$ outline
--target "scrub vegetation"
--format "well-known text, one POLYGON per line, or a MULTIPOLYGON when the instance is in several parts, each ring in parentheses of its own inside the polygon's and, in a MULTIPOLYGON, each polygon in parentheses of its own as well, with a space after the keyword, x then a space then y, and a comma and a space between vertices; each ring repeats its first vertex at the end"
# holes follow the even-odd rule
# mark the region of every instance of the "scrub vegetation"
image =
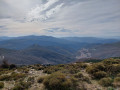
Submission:
POLYGON ((79 62, 67 64, 51 65, 42 65, 38 64, 34 65, 18 66, 13 64, 9 64, 7 61, 3 61, 3 62, 0 66, 0 89, 4 90, 8 89, 13 90, 36 90, 34 89, 41 90, 113 90, 120 89, 120 58, 110 58, 97 62, 79 62))

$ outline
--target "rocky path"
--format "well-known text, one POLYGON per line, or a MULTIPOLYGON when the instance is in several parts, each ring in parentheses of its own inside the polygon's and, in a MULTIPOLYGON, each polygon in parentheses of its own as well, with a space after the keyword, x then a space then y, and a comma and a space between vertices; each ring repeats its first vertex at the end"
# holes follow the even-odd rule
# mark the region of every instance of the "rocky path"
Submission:
POLYGON ((87 77, 89 77, 89 78, 91 82, 91 84, 87 84, 89 83, 85 84, 85 87, 89 88, 86 90, 107 90, 107 89, 99 85, 97 81, 92 79, 88 73, 84 70, 81 70, 82 74, 87 77))
POLYGON ((32 68, 29 72, 28 78, 29 77, 35 77, 35 78, 34 82, 35 80, 34 84, 32 84, 31 88, 28 89, 31 90, 42 90, 44 88, 43 84, 39 84, 37 81, 39 77, 48 75, 46 74, 44 74, 42 70, 38 71, 37 71, 33 69, 32 68))

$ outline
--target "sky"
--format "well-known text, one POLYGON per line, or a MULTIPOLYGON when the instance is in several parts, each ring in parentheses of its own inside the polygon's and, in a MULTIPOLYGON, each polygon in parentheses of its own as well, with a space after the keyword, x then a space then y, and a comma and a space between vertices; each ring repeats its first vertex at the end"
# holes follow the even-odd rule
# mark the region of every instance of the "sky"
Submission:
POLYGON ((120 0, 0 0, 0 36, 10 36, 14 37, 18 36, 35 35, 45 35, 59 37, 111 37, 120 36, 120 0))

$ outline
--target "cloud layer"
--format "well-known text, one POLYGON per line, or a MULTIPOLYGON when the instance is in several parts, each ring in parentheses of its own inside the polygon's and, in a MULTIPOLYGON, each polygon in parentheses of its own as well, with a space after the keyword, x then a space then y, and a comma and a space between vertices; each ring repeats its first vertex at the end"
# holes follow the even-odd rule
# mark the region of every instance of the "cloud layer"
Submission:
POLYGON ((34 35, 49 35, 61 37, 62 36, 86 36, 101 37, 105 37, 120 36, 120 1, 118 0, 0 0, 0 36, 15 36, 34 35))
POLYGON ((65 3, 62 3, 58 5, 54 6, 56 7, 50 8, 50 7, 57 2, 59 1, 57 0, 48 0, 47 3, 39 5, 38 5, 30 10, 27 15, 27 17, 26 15, 27 21, 42 21, 46 20, 50 18, 56 13, 58 12, 63 5, 65 3))

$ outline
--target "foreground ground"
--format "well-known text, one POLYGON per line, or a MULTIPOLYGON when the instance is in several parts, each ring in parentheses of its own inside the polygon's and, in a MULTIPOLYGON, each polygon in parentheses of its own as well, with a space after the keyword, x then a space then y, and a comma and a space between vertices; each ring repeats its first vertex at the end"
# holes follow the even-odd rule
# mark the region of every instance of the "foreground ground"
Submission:
POLYGON ((102 60, 104 61, 94 63, 90 61, 88 62, 80 62, 69 64, 52 65, 44 66, 39 64, 35 65, 33 65, 17 67, 13 64, 11 64, 11 65, 6 62, 2 62, 4 63, 0 66, 0 90, 120 90, 120 59, 118 58, 108 58, 110 59, 102 60))

